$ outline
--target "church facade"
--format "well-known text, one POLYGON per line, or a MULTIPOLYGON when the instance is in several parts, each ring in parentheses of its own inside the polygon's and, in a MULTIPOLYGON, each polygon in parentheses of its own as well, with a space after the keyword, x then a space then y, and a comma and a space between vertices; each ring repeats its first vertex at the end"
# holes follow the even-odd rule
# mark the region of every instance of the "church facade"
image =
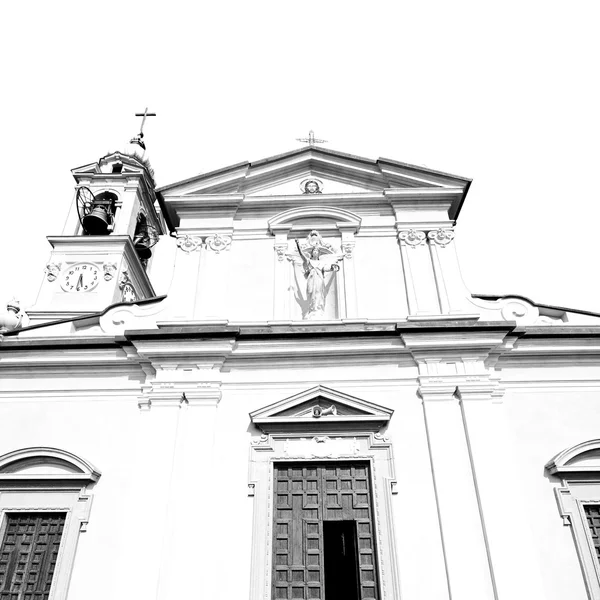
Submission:
POLYGON ((74 170, 75 195, 63 232, 49 232, 50 254, 36 304, 23 311, 12 305, 0 317, 0 599, 211 598, 358 600, 437 600, 600 599, 600 315, 534 303, 520 296, 472 296, 461 279, 454 230, 471 183, 468 179, 388 159, 373 160, 311 146, 256 162, 238 164, 156 189, 149 161, 132 152, 116 152, 74 170))

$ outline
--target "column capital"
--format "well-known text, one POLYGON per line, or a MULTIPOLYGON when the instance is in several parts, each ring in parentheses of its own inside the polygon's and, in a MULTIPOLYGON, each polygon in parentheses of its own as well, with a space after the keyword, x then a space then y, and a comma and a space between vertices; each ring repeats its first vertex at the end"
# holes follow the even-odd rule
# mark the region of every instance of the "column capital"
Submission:
POLYGON ((441 378, 437 381, 428 380, 426 381, 420 380, 417 394, 424 402, 437 401, 452 401, 456 399, 456 383, 452 382, 445 382, 441 378))
POLYGON ((412 229, 398 230, 398 240, 402 243, 404 243, 412 247, 420 246, 425 244, 426 237, 426 233, 422 231, 410 228, 412 229))
POLYGON ((505 389, 500 384, 498 380, 490 379, 486 379, 466 381, 458 384, 456 388, 456 395, 460 402, 469 401, 488 401, 499 402, 505 393, 505 389))
POLYGON ((434 244, 441 247, 445 247, 453 240, 455 235, 454 228, 438 228, 438 229, 430 231, 427 235, 430 244, 434 244))
POLYGON ((195 251, 202 246, 203 241, 200 236, 185 234, 179 234, 177 237, 177 246, 186 253, 190 253, 195 251))

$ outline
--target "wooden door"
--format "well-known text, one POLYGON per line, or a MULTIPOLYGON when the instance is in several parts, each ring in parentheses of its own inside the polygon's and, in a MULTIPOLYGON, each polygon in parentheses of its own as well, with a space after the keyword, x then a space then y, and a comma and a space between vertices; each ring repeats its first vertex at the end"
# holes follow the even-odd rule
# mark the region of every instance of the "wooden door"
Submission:
MULTIPOLYGON (((273 579, 273 600, 311 599, 328 600, 339 600, 334 597, 326 597, 327 564, 331 582, 338 575, 331 570, 333 565, 343 563, 334 559, 332 553, 337 551, 333 540, 326 548, 323 522, 339 521, 348 523, 339 530, 347 542, 353 544, 353 557, 357 590, 355 597, 361 600, 379 599, 373 522, 373 511, 369 465, 363 462, 331 462, 327 463, 282 463, 274 465, 273 579)), ((330 584, 328 596, 332 596, 330 584)))
POLYGON ((48 600, 65 521, 65 513, 15 513, 6 515, 6 525, 0 551, 0 600, 48 600))

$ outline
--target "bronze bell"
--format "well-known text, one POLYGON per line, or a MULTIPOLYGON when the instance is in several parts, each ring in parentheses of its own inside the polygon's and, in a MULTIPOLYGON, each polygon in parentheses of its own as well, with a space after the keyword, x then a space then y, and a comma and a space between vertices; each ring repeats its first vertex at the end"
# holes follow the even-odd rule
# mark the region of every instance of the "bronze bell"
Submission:
POLYGON ((144 260, 148 260, 152 255, 150 248, 150 237, 144 233, 137 234, 134 238, 134 247, 140 259, 144 260))
POLYGON ((110 232, 108 231, 110 222, 109 216, 105 207, 101 205, 95 205, 92 211, 84 217, 82 223, 85 230, 89 235, 106 235, 110 232))

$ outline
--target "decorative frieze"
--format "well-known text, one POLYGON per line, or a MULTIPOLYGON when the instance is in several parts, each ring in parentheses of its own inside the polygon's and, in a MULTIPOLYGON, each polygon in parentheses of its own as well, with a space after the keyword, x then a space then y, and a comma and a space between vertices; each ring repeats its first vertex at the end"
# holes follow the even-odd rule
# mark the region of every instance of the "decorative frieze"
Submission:
POLYGON ((444 229, 440 228, 429 232, 427 236, 429 242, 437 245, 443 247, 447 246, 454 238, 454 229, 444 229))
POLYGON ((425 243, 426 236, 425 232, 412 229, 399 231, 398 235, 398 239, 408 245, 414 248, 421 245, 425 243))
POLYGON ((61 269, 62 263, 50 263, 46 265, 45 271, 48 282, 52 282, 56 280, 58 276, 61 269))
POLYGON ((228 250, 230 246, 232 241, 232 237, 228 235, 222 235, 217 233, 209 236, 206 239, 206 246, 217 254, 221 253, 220 252, 228 250))
POLYGON ((197 250, 202 244, 202 238, 198 236, 185 235, 177 238, 177 246, 182 250, 188 254, 197 250))

